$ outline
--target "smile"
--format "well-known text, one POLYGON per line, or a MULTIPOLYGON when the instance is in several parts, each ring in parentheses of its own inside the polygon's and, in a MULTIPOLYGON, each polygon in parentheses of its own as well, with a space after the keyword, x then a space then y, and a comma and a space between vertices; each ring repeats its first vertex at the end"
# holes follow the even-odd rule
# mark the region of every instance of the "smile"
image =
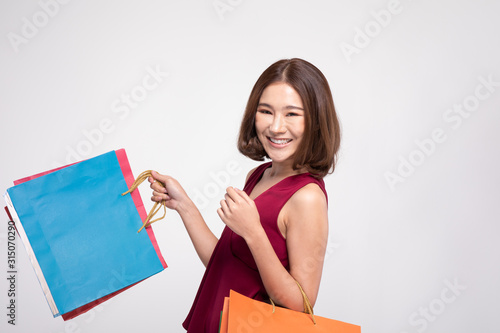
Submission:
POLYGON ((277 139, 269 137, 267 137, 270 142, 276 145, 285 145, 292 141, 292 139, 277 139))

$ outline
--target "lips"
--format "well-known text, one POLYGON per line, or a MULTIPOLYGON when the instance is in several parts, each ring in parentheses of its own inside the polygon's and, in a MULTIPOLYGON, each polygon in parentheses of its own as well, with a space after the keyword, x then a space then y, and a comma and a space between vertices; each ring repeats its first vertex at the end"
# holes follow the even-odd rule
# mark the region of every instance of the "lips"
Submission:
POLYGON ((291 142, 293 140, 291 139, 285 139, 275 138, 267 137, 268 140, 275 145, 283 146, 291 142))

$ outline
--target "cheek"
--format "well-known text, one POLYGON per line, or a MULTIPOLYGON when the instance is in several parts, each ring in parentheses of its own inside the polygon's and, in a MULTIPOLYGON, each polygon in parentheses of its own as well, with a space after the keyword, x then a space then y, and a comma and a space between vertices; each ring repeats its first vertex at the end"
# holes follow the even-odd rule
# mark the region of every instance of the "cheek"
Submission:
POLYGON ((293 133, 296 138, 302 138, 303 134, 304 136, 305 128, 305 122, 306 121, 302 120, 294 124, 293 129, 293 133))
POLYGON ((260 135, 263 130, 264 130, 266 126, 265 127, 265 123, 260 115, 256 115, 255 122, 255 128, 258 135, 260 135))

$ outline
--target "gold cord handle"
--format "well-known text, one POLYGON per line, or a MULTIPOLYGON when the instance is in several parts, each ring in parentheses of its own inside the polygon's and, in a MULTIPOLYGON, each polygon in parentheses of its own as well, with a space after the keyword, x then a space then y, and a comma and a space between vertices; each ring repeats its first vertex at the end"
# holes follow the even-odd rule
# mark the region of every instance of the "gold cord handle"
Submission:
POLYGON ((310 314, 315 325, 316 325, 316 322, 313 311, 313 308, 306 294, 302 288, 298 281, 295 281, 297 284, 303 297, 304 305, 304 312, 310 314))
MULTIPOLYGON (((313 308, 306 294, 302 288, 298 281, 295 280, 295 281, 298 286, 303 298, 304 309, 304 313, 310 314, 313 322, 316 326, 316 322, 313 311, 313 308)), ((270 298, 269 298, 271 303, 273 307, 273 309, 272 313, 275 313, 275 305, 274 301, 270 298)))
MULTIPOLYGON (((147 227, 153 223, 164 218, 166 214, 165 201, 156 202, 152 208, 144 221, 142 227, 138 230, 138 234, 144 227, 147 227), (162 217, 152 220, 151 220, 160 209, 162 205, 164 209, 164 213, 162 217)), ((128 191, 122 193, 122 197, 123 196, 133 191, 145 180, 152 175, 152 170, 147 170, 140 174, 136 179, 128 191)), ((158 182, 163 186, 165 187, 164 183, 158 182)))

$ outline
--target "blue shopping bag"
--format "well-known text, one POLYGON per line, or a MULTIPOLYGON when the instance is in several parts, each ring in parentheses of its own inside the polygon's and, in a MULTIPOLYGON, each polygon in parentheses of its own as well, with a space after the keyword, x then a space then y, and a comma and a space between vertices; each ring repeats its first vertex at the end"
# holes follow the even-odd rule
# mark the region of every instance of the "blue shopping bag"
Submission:
POLYGON ((124 166, 124 151, 113 151, 41 176, 7 189, 5 197, 10 212, 16 223, 16 227, 24 244, 50 307, 54 316, 67 314, 78 309, 139 282, 163 270, 166 266, 159 250, 151 237, 151 230, 147 233, 137 233, 137 229, 142 226, 142 220, 138 208, 131 195, 121 196, 128 188, 123 169, 129 168, 127 159, 124 166))

